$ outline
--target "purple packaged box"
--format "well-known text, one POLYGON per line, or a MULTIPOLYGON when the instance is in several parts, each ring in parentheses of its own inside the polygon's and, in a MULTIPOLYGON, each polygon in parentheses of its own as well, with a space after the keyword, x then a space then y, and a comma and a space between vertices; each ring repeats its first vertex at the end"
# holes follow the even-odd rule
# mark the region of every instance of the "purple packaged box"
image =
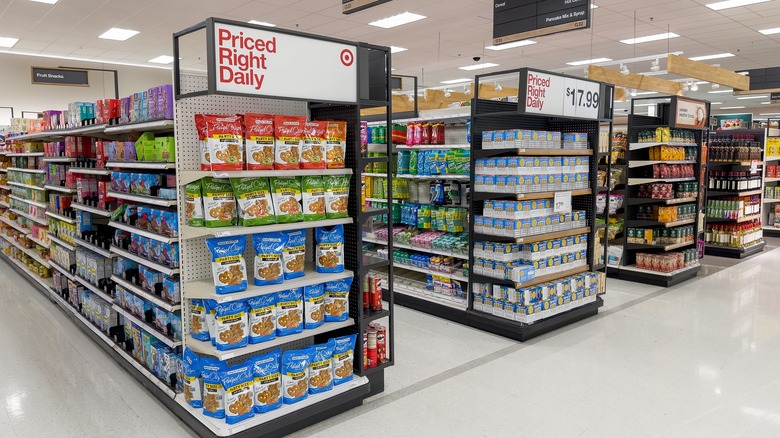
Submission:
POLYGON ((137 161, 137 156, 136 152, 135 143, 133 142, 124 142, 124 160, 127 161, 137 161))
POLYGON ((148 90, 147 95, 148 96, 147 109, 149 120, 157 120, 159 111, 158 110, 158 101, 159 87, 153 87, 148 90))
POLYGON ((158 117, 162 119, 173 120, 173 104, 174 102, 173 87, 170 83, 159 87, 157 102, 158 108, 158 117))

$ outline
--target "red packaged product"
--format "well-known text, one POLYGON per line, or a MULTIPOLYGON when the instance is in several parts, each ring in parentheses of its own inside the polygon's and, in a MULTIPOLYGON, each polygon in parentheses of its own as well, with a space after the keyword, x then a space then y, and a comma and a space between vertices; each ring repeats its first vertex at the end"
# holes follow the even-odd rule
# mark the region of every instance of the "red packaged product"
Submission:
POLYGON ((446 144, 445 133, 445 127, 443 123, 437 123, 432 126, 431 140, 431 144, 442 145, 446 144))
POLYGON ((243 116, 224 116, 206 115, 206 129, 208 149, 211 165, 211 170, 218 171, 232 171, 243 170, 244 166, 243 116))
POLYGON ((372 311, 381 311, 383 308, 382 295, 381 278, 377 277, 374 277, 369 280, 374 282, 374 287, 370 289, 372 293, 370 297, 371 303, 370 307, 372 311))
POLYGON ((347 130, 346 122, 342 121, 332 121, 328 123, 326 135, 326 142, 325 155, 326 167, 330 169, 337 169, 345 167, 346 150, 347 130))
POLYGON ((326 136, 328 131, 329 122, 325 121, 312 121, 306 123, 304 130, 304 139, 302 147, 300 160, 302 169, 325 169, 326 165, 325 152, 327 148, 326 136))
POLYGON ((414 145, 414 141, 415 123, 413 122, 408 122, 407 125, 407 131, 406 140, 405 144, 408 146, 412 146, 414 145))
POLYGON ((432 131, 432 126, 430 123, 426 123, 421 126, 422 131, 421 136, 421 144, 424 145, 430 145, 431 143, 432 131))
POLYGON ((246 161, 248 170, 272 170, 274 167, 274 116, 269 114, 255 114, 247 113, 244 117, 246 128, 245 134, 246 140, 246 161))
POLYGON ((275 153, 274 168, 278 170, 292 170, 300 168, 300 152, 306 120, 306 116, 292 116, 276 115, 274 119, 275 127, 275 153))
POLYGON ((377 360, 379 364, 385 363, 387 360, 387 355, 386 346, 387 342, 386 337, 386 327, 381 325, 377 327, 377 360))
POLYGON ((196 114, 194 118, 200 146, 200 155, 201 171, 210 171, 212 170, 207 140, 206 116, 202 114, 196 114))
POLYGON ((105 163, 107 160, 107 143, 103 141, 96 141, 96 168, 101 169, 105 168, 105 163))

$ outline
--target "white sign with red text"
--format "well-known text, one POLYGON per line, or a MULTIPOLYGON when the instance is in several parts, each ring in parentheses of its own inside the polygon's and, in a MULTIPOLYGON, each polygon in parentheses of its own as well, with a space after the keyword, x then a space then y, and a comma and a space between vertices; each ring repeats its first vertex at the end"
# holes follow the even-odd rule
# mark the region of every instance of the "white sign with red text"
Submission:
POLYGON ((285 97, 319 101, 357 102, 357 46, 264 30, 220 23, 215 23, 215 59, 218 91, 278 97, 285 97))
POLYGON ((528 70, 526 81, 526 93, 525 112, 555 116, 574 117, 589 119, 599 119, 601 97, 599 83, 528 70))

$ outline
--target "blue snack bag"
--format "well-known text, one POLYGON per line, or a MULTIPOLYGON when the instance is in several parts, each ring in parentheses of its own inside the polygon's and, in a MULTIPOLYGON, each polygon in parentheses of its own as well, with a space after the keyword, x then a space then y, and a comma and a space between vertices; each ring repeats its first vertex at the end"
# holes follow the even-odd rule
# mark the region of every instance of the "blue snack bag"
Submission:
POLYGON ((303 316, 303 287, 291 290, 278 292, 277 295, 276 312, 277 320, 277 336, 285 336, 302 332, 304 327, 303 316))
POLYGON ((206 315, 207 311, 204 300, 198 299, 192 299, 190 307, 190 326, 191 336, 195 339, 202 341, 208 341, 210 337, 206 320, 206 315))
POLYGON ((249 344, 256 344, 275 339, 277 327, 276 320, 276 294, 270 294, 251 298, 246 301, 249 308, 249 344))
POLYGON ((219 377, 219 373, 227 368, 224 362, 213 358, 201 357, 199 361, 201 366, 201 374, 203 381, 203 414, 210 417, 223 419, 225 416, 225 402, 224 404, 225 390, 219 377))
POLYGON ((239 366, 233 367, 225 371, 219 372, 219 376, 225 390, 226 424, 234 424, 254 416, 253 401, 254 392, 253 387, 254 377, 252 364, 244 364, 239 366))
POLYGON ((338 385, 346 383, 352 380, 353 376, 354 353, 354 349, 356 338, 356 334, 346 336, 333 339, 335 343, 334 349, 333 358, 334 385, 338 385))
POLYGON ((285 279, 282 267, 283 263, 283 253, 288 239, 286 234, 279 232, 267 233, 256 234, 252 236, 253 246, 256 252, 254 263, 254 286, 263 286, 283 283, 285 279))
POLYGON ((287 243, 284 249, 283 258, 283 265, 284 279, 289 280, 305 276, 305 270, 306 236, 306 230, 296 230, 283 233, 287 235, 287 243))
POLYGON ((309 394, 316 394, 328 391, 333 389, 333 372, 332 364, 335 345, 335 339, 330 339, 327 343, 314 346, 315 350, 315 354, 309 366, 309 394))
POLYGON ((217 350, 221 351, 230 350, 247 346, 249 337, 247 307, 245 300, 232 301, 234 302, 221 303, 216 305, 215 323, 215 338, 217 350))
POLYGON ((200 358, 187 348, 184 352, 183 357, 183 381, 185 400, 192 408, 202 408, 203 405, 201 389, 201 379, 200 358))
POLYGON ((242 236, 240 237, 232 237, 212 238, 206 239, 206 243, 212 255, 212 273, 217 294, 226 294, 246 290, 248 285, 247 282, 246 267, 243 255, 246 249, 247 241, 246 237, 242 236))
POLYGON ((324 317, 325 311, 324 307, 325 295, 324 284, 316 284, 318 285, 306 286, 304 289, 304 328, 307 330, 314 329, 321 326, 324 322, 324 317))
POLYGON ((343 225, 338 225, 331 228, 317 228, 315 232, 317 244, 316 249, 316 269, 318 273, 339 273, 344 272, 344 230, 343 225))
POLYGON ((305 400, 308 396, 308 367, 315 354, 315 347, 309 347, 301 350, 295 350, 285 351, 282 356, 282 377, 283 399, 284 404, 293 404, 305 400))
POLYGON ((281 353, 281 349, 276 349, 264 355, 253 358, 254 388, 254 408, 257 413, 263 413, 271 411, 281 407, 282 403, 281 390, 281 365, 280 361, 281 353))
POLYGON ((353 280, 353 277, 326 283, 325 284, 325 291, 324 308, 325 312, 324 317, 324 322, 339 322, 346 321, 349 317, 349 294, 353 280))

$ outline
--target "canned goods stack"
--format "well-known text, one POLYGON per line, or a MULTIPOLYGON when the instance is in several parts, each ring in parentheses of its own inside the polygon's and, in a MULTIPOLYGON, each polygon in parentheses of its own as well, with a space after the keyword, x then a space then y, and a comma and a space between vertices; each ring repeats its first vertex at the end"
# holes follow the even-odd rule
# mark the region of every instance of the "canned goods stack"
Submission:
POLYGON ((371 322, 369 326, 363 333, 363 351, 365 368, 372 368, 383 364, 388 361, 387 348, 387 328, 376 322, 371 322))

